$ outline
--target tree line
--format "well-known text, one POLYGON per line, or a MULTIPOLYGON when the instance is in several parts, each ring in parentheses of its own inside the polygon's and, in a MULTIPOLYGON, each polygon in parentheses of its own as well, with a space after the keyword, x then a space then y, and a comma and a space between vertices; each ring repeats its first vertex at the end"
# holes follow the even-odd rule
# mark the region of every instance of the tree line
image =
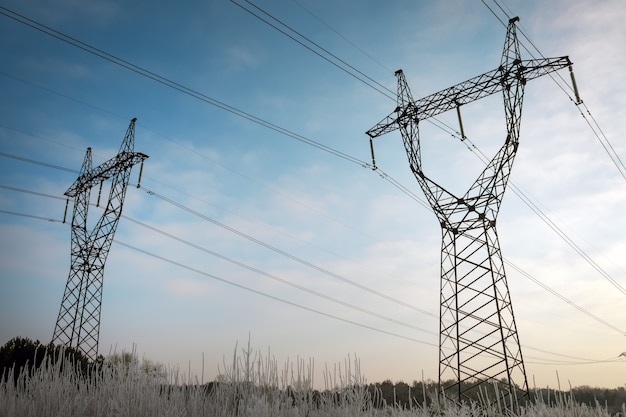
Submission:
MULTIPOLYGON (((0 348, 0 380, 6 383, 11 374, 16 385, 20 374, 26 372, 30 375, 43 364, 54 364, 61 360, 65 366, 73 366, 86 377, 106 364, 120 369, 134 365, 132 353, 117 354, 107 358, 100 355, 95 361, 91 361, 80 351, 62 346, 56 346, 52 343, 46 344, 26 338, 17 337, 10 340, 0 348)), ((439 384, 433 380, 413 381, 410 385, 402 381, 395 383, 388 379, 381 382, 368 384, 360 387, 368 392, 374 407, 392 406, 406 409, 420 406, 431 406, 438 398, 439 384)), ((547 389, 536 389, 531 394, 531 401, 539 401, 551 406, 558 406, 568 401, 572 401, 593 406, 599 404, 604 407, 611 413, 617 414, 626 403, 626 387, 610 388, 601 388, 582 386, 566 391, 547 389)), ((166 378, 163 366, 147 359, 138 365, 143 372, 162 377, 165 385, 166 378)), ((468 390, 470 399, 479 403, 484 400, 480 398, 479 390, 468 390)), ((210 392, 221 382, 215 381, 206 384, 206 393, 210 392)), ((298 395, 295 391, 290 395, 298 395)))

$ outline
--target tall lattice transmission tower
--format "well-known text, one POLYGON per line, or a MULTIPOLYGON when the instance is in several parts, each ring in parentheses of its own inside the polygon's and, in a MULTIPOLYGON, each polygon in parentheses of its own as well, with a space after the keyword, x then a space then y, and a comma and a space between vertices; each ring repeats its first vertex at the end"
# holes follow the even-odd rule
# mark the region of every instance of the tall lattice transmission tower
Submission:
POLYGON ((368 131, 373 156, 372 139, 399 128, 412 171, 440 223, 442 231, 440 299, 439 374, 440 391, 447 397, 459 401, 469 398, 469 392, 484 383, 503 382, 507 387, 499 390, 502 396, 528 395, 528 382, 496 228, 496 220, 519 143, 520 124, 524 87, 528 81, 568 66, 573 79, 571 63, 568 57, 521 60, 515 24, 519 18, 509 20, 500 66, 493 70, 418 100, 413 99, 402 70, 396 72, 398 89, 396 110, 368 131), (457 110, 462 137, 465 137, 460 114, 460 106, 498 92, 503 94, 507 133, 504 144, 464 195, 456 196, 425 175, 422 169, 418 124, 423 120, 453 109, 457 110))
POLYGON ((87 149, 79 176, 65 193, 68 198, 74 198, 74 203, 71 230, 71 262, 69 274, 56 323, 52 341, 81 351, 92 360, 96 360, 98 349, 102 295, 105 262, 119 221, 132 167, 148 158, 145 154, 134 151, 135 118, 132 119, 117 155, 95 168, 92 168, 91 147, 87 149), (99 183, 98 206, 100 202, 103 183, 111 179, 109 198, 102 215, 92 230, 87 231, 87 217, 90 204, 91 189, 99 183))

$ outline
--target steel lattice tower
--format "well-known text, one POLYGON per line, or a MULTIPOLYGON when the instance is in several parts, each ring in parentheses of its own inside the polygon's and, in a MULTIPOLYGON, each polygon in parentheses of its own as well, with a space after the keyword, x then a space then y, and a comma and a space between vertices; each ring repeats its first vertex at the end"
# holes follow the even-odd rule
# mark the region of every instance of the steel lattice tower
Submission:
POLYGON ((55 343, 78 349, 93 361, 97 358, 98 348, 102 294, 105 262, 119 221, 132 167, 138 163, 142 163, 149 156, 134 151, 134 136, 136 119, 132 119, 117 156, 92 169, 91 147, 87 149, 79 176, 65 194, 68 198, 74 198, 74 203, 71 227, 71 265, 52 340, 55 343), (98 206, 103 183, 110 179, 111 183, 108 201, 102 215, 92 230, 87 231, 87 219, 91 190, 97 183, 101 184, 98 199, 98 206))
POLYGON ((524 87, 529 80, 569 66, 571 73, 571 63, 568 57, 521 60, 515 24, 517 17, 509 21, 501 62, 498 68, 416 101, 412 97, 402 70, 396 72, 398 86, 397 107, 391 114, 367 132, 370 140, 399 128, 412 171, 442 227, 440 302, 439 377, 440 390, 446 397, 459 401, 467 399, 470 390, 483 383, 504 382, 506 388, 499 391, 505 397, 515 395, 516 389, 521 396, 529 394, 525 368, 496 228, 496 220, 518 146, 524 87), (464 136, 459 106, 501 91, 503 95, 507 134, 504 144, 465 194, 459 198, 426 176, 422 169, 418 126, 420 121, 456 108, 463 138, 464 136))

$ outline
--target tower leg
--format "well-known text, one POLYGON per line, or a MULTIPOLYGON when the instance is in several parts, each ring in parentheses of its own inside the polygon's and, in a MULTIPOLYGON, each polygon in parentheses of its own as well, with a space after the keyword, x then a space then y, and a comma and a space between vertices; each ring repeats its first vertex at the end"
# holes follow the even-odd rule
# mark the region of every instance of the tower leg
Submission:
POLYGON ((518 335, 496 230, 488 221, 484 227, 462 231, 457 228, 443 229, 442 240, 440 303, 440 336, 439 371, 440 391, 450 398, 460 401, 470 399, 479 385, 496 381, 505 385, 499 390, 501 395, 507 397, 519 392, 522 397, 528 388, 518 335))

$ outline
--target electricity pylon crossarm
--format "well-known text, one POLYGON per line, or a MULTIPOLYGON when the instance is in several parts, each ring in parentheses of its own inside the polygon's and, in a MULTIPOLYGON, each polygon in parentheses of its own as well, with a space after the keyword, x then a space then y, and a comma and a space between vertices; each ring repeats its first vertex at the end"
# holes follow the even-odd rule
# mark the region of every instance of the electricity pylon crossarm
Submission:
POLYGON ((528 384, 496 227, 496 221, 518 146, 524 88, 527 81, 571 65, 569 57, 547 58, 536 60, 521 60, 515 24, 517 17, 509 21, 501 62, 498 68, 418 100, 413 99, 402 69, 396 72, 398 87, 397 107, 392 113, 367 132, 370 139, 396 130, 400 131, 412 171, 442 227, 440 302, 439 381, 441 390, 447 397, 461 401, 479 384, 505 381, 506 388, 500 390, 500 395, 528 395, 528 384), (503 92, 507 134, 504 144, 463 196, 456 196, 425 175, 422 168, 418 122, 498 92, 503 92))
POLYGON ((132 167, 138 163, 142 163, 149 156, 134 151, 134 135, 136 119, 132 119, 117 156, 92 169, 91 148, 88 148, 81 170, 77 179, 64 194, 69 198, 74 198, 74 204, 71 228, 71 257, 70 270, 54 331, 52 341, 82 351, 89 359, 96 360, 98 350, 104 270, 105 264, 120 217, 132 167), (111 179, 108 201, 103 213, 90 233, 87 229, 87 217, 92 187, 99 183, 101 192, 103 182, 111 179))

